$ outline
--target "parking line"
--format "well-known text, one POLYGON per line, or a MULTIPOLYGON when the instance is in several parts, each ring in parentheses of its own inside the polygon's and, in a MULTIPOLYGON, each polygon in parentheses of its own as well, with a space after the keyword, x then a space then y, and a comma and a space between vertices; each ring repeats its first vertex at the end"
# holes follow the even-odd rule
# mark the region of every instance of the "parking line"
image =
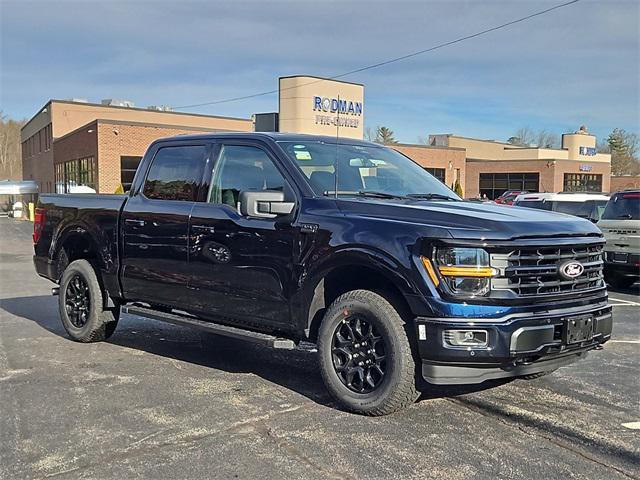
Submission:
POLYGON ((628 300, 613 297, 609 297, 609 300, 613 302, 619 302, 621 303, 617 304, 612 303, 612 305, 617 306, 623 305, 636 306, 640 306, 640 303, 628 300))
POLYGON ((640 430, 640 421, 635 421, 637 422, 622 423, 621 425, 626 428, 636 430, 640 430))
POLYGON ((640 344, 640 340, 610 340, 609 343, 625 343, 636 344, 640 344))

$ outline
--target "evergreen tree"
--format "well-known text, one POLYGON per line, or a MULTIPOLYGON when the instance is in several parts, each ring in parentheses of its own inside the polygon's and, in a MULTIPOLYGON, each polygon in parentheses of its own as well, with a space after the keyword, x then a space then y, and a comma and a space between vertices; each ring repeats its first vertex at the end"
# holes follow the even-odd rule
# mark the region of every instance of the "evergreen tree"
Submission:
POLYGON ((613 175, 619 175, 638 174, 640 171, 640 163, 637 155, 638 151, 638 146, 639 140, 636 134, 626 132, 624 129, 616 128, 608 136, 607 141, 608 149, 611 155, 611 169, 613 175))
POLYGON ((394 139, 394 133, 390 128, 383 126, 379 126, 381 127, 377 127, 376 132, 375 142, 385 145, 395 144, 399 143, 394 139))

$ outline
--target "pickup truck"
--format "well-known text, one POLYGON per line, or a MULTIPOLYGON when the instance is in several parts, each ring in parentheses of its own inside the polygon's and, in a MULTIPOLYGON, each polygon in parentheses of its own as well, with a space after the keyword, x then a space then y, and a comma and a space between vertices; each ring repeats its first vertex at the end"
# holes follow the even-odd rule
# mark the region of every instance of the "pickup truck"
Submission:
POLYGON ((51 292, 59 295, 59 315, 70 338, 80 342, 102 341, 114 333, 121 312, 201 329, 288 350, 303 341, 317 344, 319 369, 328 391, 342 408, 365 415, 385 415, 410 405, 428 385, 478 384, 491 379, 532 378, 547 374, 597 349, 611 337, 612 314, 603 277, 603 235, 589 220, 549 212, 462 201, 455 193, 408 158, 389 148, 364 141, 278 133, 217 133, 161 139, 150 144, 127 195, 76 194, 40 196, 34 222, 35 266, 38 274, 58 284, 51 292))

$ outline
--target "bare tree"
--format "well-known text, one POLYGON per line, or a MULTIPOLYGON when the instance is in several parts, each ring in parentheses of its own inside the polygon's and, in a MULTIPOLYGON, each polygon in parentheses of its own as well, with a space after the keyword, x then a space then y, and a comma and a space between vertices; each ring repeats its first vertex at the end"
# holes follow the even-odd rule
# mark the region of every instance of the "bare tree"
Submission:
POLYGON ((534 142, 537 147, 542 148, 558 148, 560 145, 560 143, 558 135, 549 132, 543 129, 536 133, 534 142))
POLYGON ((21 152, 20 131, 21 127, 25 124, 24 120, 17 121, 9 118, 0 111, 0 179, 12 179, 14 180, 22 178, 22 165, 21 152))
POLYGON ((374 142, 376 138, 375 132, 370 128, 372 127, 367 127, 365 130, 364 134, 364 138, 369 141, 374 142))
POLYGON ((507 141, 510 144, 518 146, 535 146, 541 148, 558 148, 560 143, 558 135, 549 132, 544 129, 536 131, 527 126, 518 129, 507 141))

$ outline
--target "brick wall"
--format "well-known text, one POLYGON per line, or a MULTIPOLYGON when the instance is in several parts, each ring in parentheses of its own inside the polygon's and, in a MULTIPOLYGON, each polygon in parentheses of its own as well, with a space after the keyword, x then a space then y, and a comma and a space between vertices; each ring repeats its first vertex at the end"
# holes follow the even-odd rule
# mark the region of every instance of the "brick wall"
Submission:
POLYGON ((465 165, 465 151, 461 149, 414 145, 400 144, 391 146, 391 147, 407 156, 423 167, 427 168, 440 168, 445 169, 445 182, 450 188, 455 182, 456 169, 459 169, 460 178, 460 182, 465 198, 467 195, 465 165))
POLYGON ((539 160, 517 161, 487 161, 467 160, 466 168, 467 182, 467 189, 464 194, 468 197, 474 197, 479 195, 479 173, 539 173, 539 192, 561 192, 564 188, 564 173, 589 174, 602 174, 602 191, 607 192, 610 187, 610 164, 602 162, 591 164, 592 170, 588 172, 580 171, 580 167, 584 162, 565 160, 539 160))
POLYGON ((554 188, 554 174, 552 166, 547 167, 547 160, 542 160, 520 161, 516 162, 506 161, 483 161, 467 160, 466 167, 467 183, 466 198, 479 197, 479 173, 539 173, 539 190, 549 192, 560 191, 554 188))
POLYGON ((74 160, 91 156, 97 157, 98 152, 97 147, 97 123, 93 122, 78 130, 72 134, 62 137, 54 141, 54 151, 53 160, 54 164, 63 163, 67 161, 74 160))
POLYGON ((608 191, 612 192, 621 191, 627 189, 640 189, 640 176, 626 175, 628 176, 612 176, 610 180, 610 188, 608 191))

